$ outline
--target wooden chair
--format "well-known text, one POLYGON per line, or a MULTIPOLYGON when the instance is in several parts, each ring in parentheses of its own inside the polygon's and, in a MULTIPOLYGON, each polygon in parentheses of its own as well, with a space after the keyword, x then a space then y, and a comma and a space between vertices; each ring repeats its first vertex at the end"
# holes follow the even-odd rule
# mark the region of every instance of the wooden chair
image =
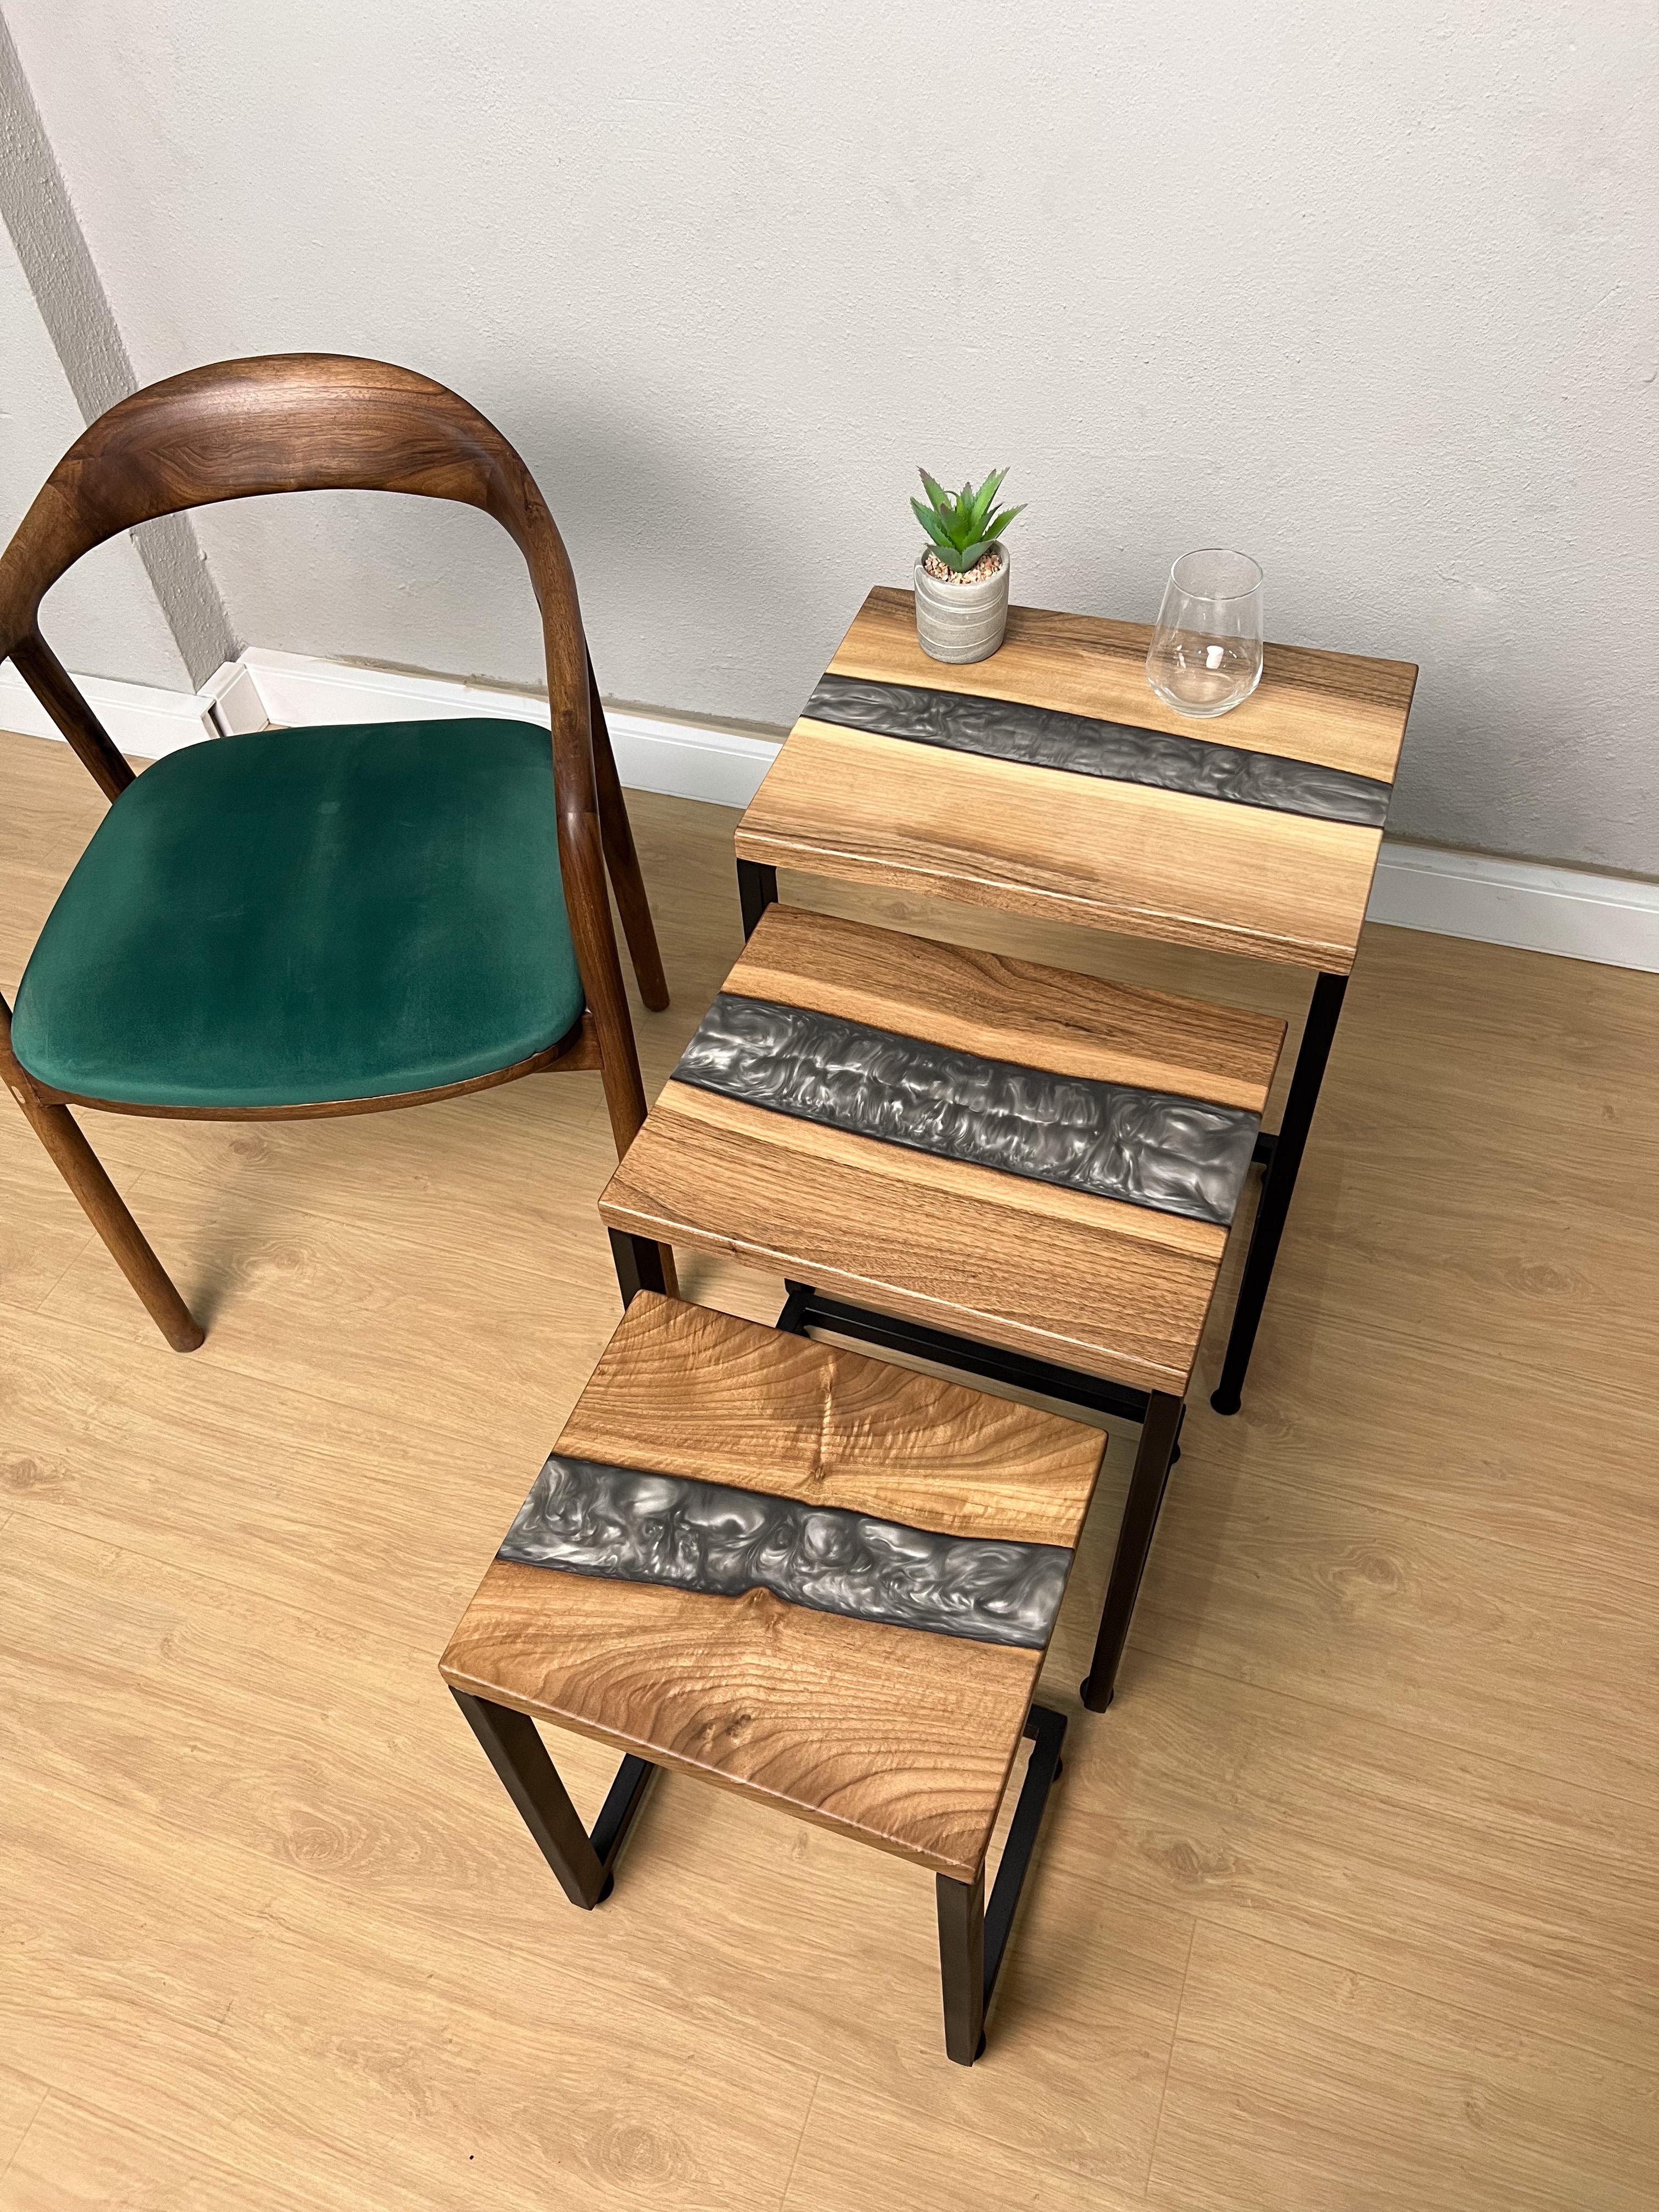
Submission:
POLYGON ((90 426, 52 471, 0 562, 0 660, 9 657, 112 804, 41 932, 12 1012, 0 999, 0 1070, 42 1143, 172 1346, 188 1352, 204 1338, 70 1115, 70 1108, 209 1119, 275 1119, 381 1110, 490 1087, 537 1072, 598 1068, 619 1155, 642 1122, 645 1101, 606 895, 607 866, 645 1003, 665 1007, 666 987, 564 545, 520 456, 474 408, 430 379, 380 362, 297 354, 219 363, 160 382, 122 401, 90 426), (552 734, 507 720, 375 725, 226 738, 169 756, 137 780, 40 634, 41 596, 83 553, 138 522, 223 500, 325 488, 401 491, 478 506, 509 532, 524 556, 543 618, 552 734))

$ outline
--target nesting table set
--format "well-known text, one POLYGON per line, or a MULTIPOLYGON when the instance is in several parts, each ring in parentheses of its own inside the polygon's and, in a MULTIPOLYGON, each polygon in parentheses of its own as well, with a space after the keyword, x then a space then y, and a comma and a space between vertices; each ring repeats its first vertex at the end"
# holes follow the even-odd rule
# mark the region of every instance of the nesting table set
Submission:
POLYGON ((656 1767, 691 1771, 934 1871, 948 2056, 970 2064, 1060 1752, 1066 1717, 1031 1701, 1105 1446, 1100 1429, 809 1338, 811 1329, 1142 1425, 1083 1704, 1109 1704, 1231 1230, 1253 1164, 1265 1171, 1213 1407, 1236 1412, 1364 912, 1416 672, 1409 665, 1268 646, 1261 687, 1224 725, 1181 722, 1146 684, 1144 627, 1013 608, 1001 651, 968 667, 933 663, 917 647, 910 593, 878 589, 866 600, 736 832, 746 947, 602 1197, 627 1311, 443 1659, 443 1674, 572 1901, 594 1905, 656 1767), (1283 1023, 779 904, 778 867, 1308 968, 1316 980, 1278 1136, 1260 1127, 1285 1034, 1283 1023), (725 1253, 786 1281, 785 1307, 769 1330, 668 1297, 664 1246, 725 1253), (624 1758, 592 1832, 584 1832, 533 1725, 538 1717, 611 1742, 624 1758), (1033 1746, 988 1906, 984 1857, 1021 1738, 1033 1746))

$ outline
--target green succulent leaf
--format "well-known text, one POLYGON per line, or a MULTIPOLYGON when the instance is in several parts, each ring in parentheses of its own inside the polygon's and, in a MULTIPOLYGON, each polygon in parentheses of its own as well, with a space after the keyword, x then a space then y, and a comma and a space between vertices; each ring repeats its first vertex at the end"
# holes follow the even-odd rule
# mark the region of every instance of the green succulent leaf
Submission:
POLYGON ((920 470, 919 473, 933 508, 942 515, 948 514, 951 503, 951 495, 945 492, 941 485, 924 470, 920 470))
POLYGON ((951 543, 939 518, 920 501, 913 498, 910 502, 914 512, 932 542, 941 550, 948 549, 951 543))
POLYGON ((970 478, 957 495, 949 491, 924 469, 918 471, 931 506, 912 497, 911 507, 933 546, 948 565, 958 571, 971 568, 1023 509, 1023 505, 999 510, 994 502, 1008 471, 1005 468, 991 472, 975 491, 970 478))
POLYGON ((1006 469, 992 473, 969 501, 969 520, 973 534, 976 537, 982 532, 993 508, 996 493, 1007 473, 1006 469))

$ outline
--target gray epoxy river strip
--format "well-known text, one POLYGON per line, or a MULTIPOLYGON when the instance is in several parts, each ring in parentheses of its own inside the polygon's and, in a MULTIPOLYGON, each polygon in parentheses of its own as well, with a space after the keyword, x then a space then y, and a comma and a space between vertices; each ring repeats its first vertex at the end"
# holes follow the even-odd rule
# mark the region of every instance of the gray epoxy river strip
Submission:
POLYGON ((1260 1116, 1228 1106, 988 1059, 836 1016, 728 993, 719 994, 673 1073, 679 1082, 852 1133, 1223 1226, 1231 1223, 1253 1153, 1260 1116))
POLYGON ((1386 782, 1310 763, 1024 703, 825 673, 802 711, 805 718, 921 744, 1254 807, 1365 827, 1382 828, 1392 789, 1386 782))
POLYGON ((942 1535, 861 1514, 716 1483, 552 1455, 545 1463, 499 1551, 502 1561, 735 1598, 756 1589, 812 1610, 973 1640, 1042 1650, 1048 1643, 1073 1555, 1058 1546, 942 1535))

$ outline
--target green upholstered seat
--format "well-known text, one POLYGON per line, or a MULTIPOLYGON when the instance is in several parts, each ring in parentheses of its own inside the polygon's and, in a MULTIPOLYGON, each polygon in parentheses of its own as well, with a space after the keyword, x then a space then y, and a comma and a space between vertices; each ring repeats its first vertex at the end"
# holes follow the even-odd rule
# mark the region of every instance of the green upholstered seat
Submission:
POLYGON ((453 1085, 517 1062, 559 1040, 580 1018, 584 1002, 562 891, 550 735, 520 721, 477 719, 289 730, 210 740, 161 759, 125 790, 97 830, 54 907, 21 982, 12 1036, 18 1060, 40 1081, 64 1091, 142 1105, 246 1108, 368 1097, 453 1085))

